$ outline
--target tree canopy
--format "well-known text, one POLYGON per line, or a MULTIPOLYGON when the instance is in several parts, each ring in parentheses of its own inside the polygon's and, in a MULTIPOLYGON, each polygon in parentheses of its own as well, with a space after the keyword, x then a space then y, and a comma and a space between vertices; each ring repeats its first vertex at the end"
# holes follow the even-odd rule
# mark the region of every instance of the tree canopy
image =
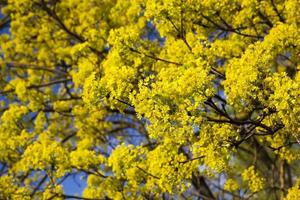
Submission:
POLYGON ((0 31, 0 199, 9 200, 42 199, 46 200, 77 199, 93 200, 100 199, 204 199, 277 199, 296 200, 300 198, 300 77, 300 0, 294 0, 1 0, 0 31), (67 194, 63 187, 65 180, 74 175, 80 175, 86 186, 81 194, 67 194))

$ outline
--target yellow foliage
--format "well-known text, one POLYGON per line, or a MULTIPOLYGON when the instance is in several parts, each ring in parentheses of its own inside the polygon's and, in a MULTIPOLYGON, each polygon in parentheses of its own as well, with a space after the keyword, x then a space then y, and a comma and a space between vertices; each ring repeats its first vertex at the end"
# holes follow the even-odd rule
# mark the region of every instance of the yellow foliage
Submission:
POLYGON ((286 199, 297 199, 298 183, 292 184, 299 174, 300 114, 300 11, 300 0, 104 0, 1 0, 0 5, 1 10, 0 21, 0 199, 121 199, 252 199, 280 199, 288 191, 286 199), (81 197, 66 192, 63 186, 73 176, 81 176, 86 185, 81 197))

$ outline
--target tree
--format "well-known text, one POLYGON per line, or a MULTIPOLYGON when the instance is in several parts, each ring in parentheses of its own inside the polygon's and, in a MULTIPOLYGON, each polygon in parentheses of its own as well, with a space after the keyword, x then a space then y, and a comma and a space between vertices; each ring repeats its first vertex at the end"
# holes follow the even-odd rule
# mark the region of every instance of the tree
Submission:
POLYGON ((300 0, 130 0, 1 0, 0 4, 2 9, 0 24, 0 103, 0 199, 87 199, 293 199, 300 199, 299 163, 300 159, 300 63, 300 0), (68 194, 64 191, 63 184, 68 177, 78 174, 82 176, 87 185, 82 195, 68 194))

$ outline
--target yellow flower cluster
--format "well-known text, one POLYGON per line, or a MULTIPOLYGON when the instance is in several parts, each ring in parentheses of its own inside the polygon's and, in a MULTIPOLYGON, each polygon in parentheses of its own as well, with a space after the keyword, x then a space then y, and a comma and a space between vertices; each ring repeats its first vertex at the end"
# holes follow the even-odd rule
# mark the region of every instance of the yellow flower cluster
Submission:
POLYGON ((237 182, 233 179, 228 179, 225 184, 224 187, 225 190, 232 191, 232 192, 237 190, 238 188, 239 190, 239 186, 237 182))
POLYGON ((33 144, 27 147, 21 159, 16 166, 16 171, 27 172, 31 170, 44 170, 42 169, 51 170, 52 165, 56 165, 56 171, 54 175, 56 177, 61 177, 70 170, 70 160, 69 155, 66 149, 64 149, 60 143, 51 140, 48 135, 44 133, 40 135, 37 141, 33 144))
POLYGON ((250 167, 244 170, 242 174, 242 177, 243 181, 247 182, 247 183, 249 187, 252 192, 257 192, 263 189, 264 187, 264 178, 263 178, 259 175, 258 174, 255 170, 254 166, 250 166, 250 167))
POLYGON ((284 199, 285 200, 296 200, 300 198, 300 197, 299 180, 297 180, 293 187, 292 187, 288 190, 288 194, 287 195, 284 199))

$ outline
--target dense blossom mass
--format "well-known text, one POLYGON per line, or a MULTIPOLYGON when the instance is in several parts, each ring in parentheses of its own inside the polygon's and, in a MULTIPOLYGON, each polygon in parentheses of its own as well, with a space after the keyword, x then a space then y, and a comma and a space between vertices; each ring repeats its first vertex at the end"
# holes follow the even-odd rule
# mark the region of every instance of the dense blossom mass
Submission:
POLYGON ((0 31, 0 200, 20 200, 41 199, 46 200, 79 199, 91 200, 102 199, 150 199, 273 199, 300 200, 300 72, 300 0, 295 0, 1 0, 0 31), (64 186, 79 175, 85 188, 68 194, 64 186))

